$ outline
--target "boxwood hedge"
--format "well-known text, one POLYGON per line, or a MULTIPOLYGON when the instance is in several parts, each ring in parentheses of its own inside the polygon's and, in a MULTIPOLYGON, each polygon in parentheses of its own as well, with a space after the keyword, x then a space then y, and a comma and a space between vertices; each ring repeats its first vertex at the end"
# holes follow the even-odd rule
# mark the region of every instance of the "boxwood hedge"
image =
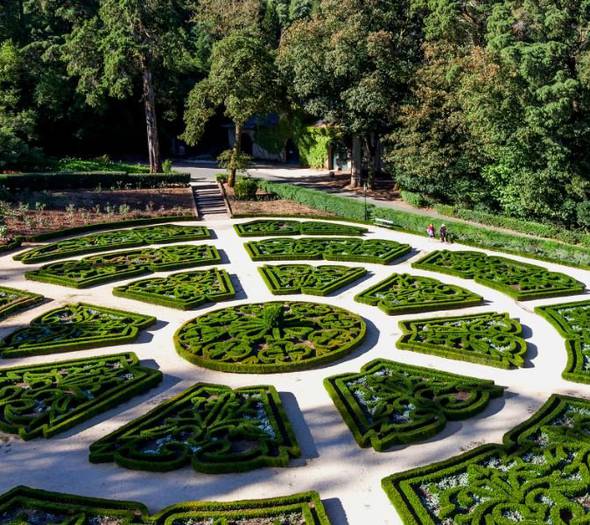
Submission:
POLYGON ((339 359, 348 354, 362 342, 366 333, 366 324, 361 317, 346 310, 331 305, 305 302, 288 302, 287 301, 238 305, 207 313, 184 324, 174 336, 177 351, 181 356, 194 364, 215 370, 237 373, 270 373, 289 372, 313 368, 339 359))
POLYGON ((500 396, 504 390, 490 381, 441 372, 421 367, 412 366, 379 359, 362 366, 361 373, 352 373, 326 378, 324 384, 344 420, 352 432, 357 443, 362 447, 372 446, 376 451, 384 451, 394 445, 411 443, 432 437, 444 429, 448 420, 460 420, 469 418, 485 409, 491 398, 500 396))
POLYGON ((162 380, 162 374, 157 370, 140 366, 137 356, 131 352, 116 355, 82 359, 55 363, 4 369, 0 369, 0 431, 17 434, 26 440, 38 437, 51 437, 117 405, 122 403, 156 385, 162 380))
POLYGON ((197 471, 211 474, 246 471, 264 467, 286 467, 291 459, 299 457, 301 453, 278 393, 273 386, 246 387, 233 390, 227 386, 198 383, 189 389, 91 445, 90 450, 90 461, 96 463, 113 461, 124 468, 162 472, 174 470, 190 464, 197 471))
POLYGON ((64 240, 44 245, 18 254, 13 258, 27 264, 31 264, 70 257, 72 256, 117 249, 138 247, 153 244, 161 244, 206 239, 211 238, 211 232, 206 227, 198 226, 183 226, 167 224, 138 228, 134 228, 123 230, 113 230, 64 240))
POLYGON ((14 314, 38 304, 44 300, 44 296, 26 291, 5 287, 0 287, 0 320, 5 318, 12 314, 14 314))
POLYGON ((509 314, 489 313, 471 315, 402 321, 399 324, 403 334, 396 344, 398 348, 502 368, 523 367, 528 345, 522 336, 522 325, 515 319, 510 319, 509 314))
POLYGON ((78 260, 68 260, 46 264, 37 270, 26 272, 25 277, 30 280, 38 281, 76 288, 85 288, 118 280, 128 279, 155 272, 168 271, 196 266, 209 265, 221 263, 221 257, 216 247, 208 245, 174 245, 157 248, 149 248, 91 256, 78 260))
POLYGON ((480 252, 472 251, 454 251, 442 250, 433 252, 411 265, 416 268, 439 272, 467 279, 472 279, 476 282, 502 292, 517 300, 528 300, 582 293, 586 289, 584 284, 564 274, 550 271, 542 267, 497 256, 490 256, 480 252))
POLYGON ((299 293, 322 296, 327 295, 363 277, 368 272, 365 268, 328 265, 321 265, 316 267, 304 264, 288 264, 275 266, 267 265, 258 268, 263 280, 274 295, 295 294, 299 293))
POLYGON ((502 445, 484 445, 449 460, 396 474, 384 479, 381 484, 406 525, 432 525, 444 523, 470 524, 547 523, 583 523, 588 520, 590 483, 587 465, 588 451, 588 435, 590 431, 590 401, 559 395, 553 395, 535 415, 505 435, 502 445))
POLYGON ((136 339, 140 331, 155 323, 154 317, 82 303, 63 305, 33 319, 28 327, 18 329, 0 341, 0 357, 10 358, 66 352, 129 343, 136 339))
POLYGON ((390 277, 359 294, 354 298, 358 302, 378 307, 389 315, 396 315, 445 309, 462 308, 482 304, 483 298, 461 287, 443 283, 435 279, 407 274, 395 274, 390 277))
POLYGON ((367 229, 359 226, 345 225, 337 223, 310 221, 276 220, 266 220, 263 219, 234 225, 234 227, 239 236, 244 237, 295 235, 362 235, 368 231, 367 229))

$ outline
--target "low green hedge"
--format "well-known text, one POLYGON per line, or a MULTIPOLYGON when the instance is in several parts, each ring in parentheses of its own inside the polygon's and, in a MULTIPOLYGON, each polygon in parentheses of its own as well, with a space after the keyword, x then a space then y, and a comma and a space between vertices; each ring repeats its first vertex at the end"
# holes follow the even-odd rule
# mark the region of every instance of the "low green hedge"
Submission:
POLYGON ((144 415, 92 444, 89 458, 92 463, 115 462, 124 468, 162 472, 174 470, 190 464, 196 471, 212 474, 247 471, 264 467, 287 467, 291 459, 301 456, 301 452, 277 391, 273 386, 246 387, 233 390, 227 386, 198 383, 181 394, 163 403, 144 415))
POLYGON ((209 245, 175 245, 159 248, 149 248, 91 256, 78 260, 69 260, 47 264, 37 270, 26 272, 25 277, 30 280, 44 282, 81 289, 114 281, 132 278, 155 272, 168 271, 190 267, 217 264, 221 263, 221 257, 216 247, 209 245))
POLYGON ((22 243, 22 239, 21 237, 17 237, 4 244, 0 244, 0 255, 1 255, 5 253, 16 249, 20 247, 22 243))
POLYGON ((63 362, 4 369, 0 369, 0 430, 18 435, 25 440, 41 437, 48 438, 75 426, 128 400, 132 397, 142 393, 160 383, 163 376, 160 371, 140 366, 137 356, 131 352, 117 355, 81 359, 63 362))
POLYGON ((527 350, 527 345, 523 337, 522 325, 516 320, 510 318, 509 314, 484 313, 473 315, 401 321, 399 325, 403 334, 396 344, 399 349, 414 351, 458 360, 504 368, 522 367, 527 350))
POLYGON ((377 359, 363 366, 360 373, 349 373, 324 379, 324 385, 344 420, 351 430, 356 441, 362 447, 371 447, 382 452, 395 445, 412 443, 425 440, 441 432, 445 427, 448 420, 463 420, 478 414, 486 408, 491 398, 501 396, 504 388, 494 385, 494 382, 432 370, 427 368, 406 365, 382 359, 377 359))
POLYGON ((305 294, 325 296, 361 278, 367 274, 367 269, 355 267, 321 265, 316 267, 303 264, 272 265, 266 265, 258 268, 265 283, 274 295, 305 294))
POLYGON ((354 299, 358 302, 378 307, 388 315, 397 315, 446 309, 461 308, 479 305, 483 302, 483 298, 461 287, 443 283, 435 279, 405 274, 395 274, 357 295, 354 299))
POLYGON ((44 301, 45 298, 41 295, 26 291, 5 287, 0 287, 0 320, 38 304, 44 301))
POLYGON ((561 395, 553 395, 536 414, 506 434, 501 445, 484 445, 445 461, 395 474, 382 480, 382 485, 405 525, 433 525, 444 523, 504 524, 509 523, 582 523, 587 520, 588 510, 585 499, 590 491, 590 479, 587 466, 590 401, 561 395))
POLYGON ((235 290, 229 274, 224 270, 214 268, 209 270, 178 273, 165 277, 140 280, 112 289, 115 296, 128 298, 158 305, 166 306, 182 310, 189 310, 194 309, 203 304, 211 302, 218 302, 231 299, 235 296, 235 290))
POLYGON ((92 348, 130 343, 136 339, 141 331, 157 322, 154 317, 83 303, 65 305, 52 310, 33 319, 28 327, 18 329, 0 341, 0 357, 5 358, 24 357, 74 351, 92 348))
POLYGON ((273 236, 308 235, 362 235, 367 232, 367 229, 358 226, 346 225, 335 223, 308 221, 276 220, 266 220, 262 219, 234 225, 234 227, 239 236, 244 237, 273 236))
POLYGON ((415 268, 428 270, 473 280, 478 283, 504 293, 517 300, 530 300, 551 297, 579 294, 585 290, 584 284, 564 274, 550 271, 542 267, 497 256, 489 256, 481 252, 469 251, 456 251, 442 250, 432 252, 411 265, 415 268))
POLYGON ((366 324, 360 316, 338 307, 325 304, 286 301, 264 303, 244 304, 210 312, 186 323, 174 335, 176 349, 183 358, 196 365, 215 370, 236 373, 279 373, 306 370, 335 361, 349 354, 362 343, 366 334, 366 324))

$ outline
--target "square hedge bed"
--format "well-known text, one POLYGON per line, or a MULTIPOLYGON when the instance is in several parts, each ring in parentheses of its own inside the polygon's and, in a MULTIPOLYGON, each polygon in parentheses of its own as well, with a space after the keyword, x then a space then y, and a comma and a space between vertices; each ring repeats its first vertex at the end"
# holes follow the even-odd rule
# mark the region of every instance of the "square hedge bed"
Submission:
POLYGON ((67 352, 129 343, 135 340, 141 331, 157 322, 154 317, 82 303, 76 303, 56 308, 33 319, 28 327, 18 329, 0 341, 0 358, 11 358, 67 352))
POLYGON ((528 345, 522 336, 523 332, 522 325, 515 319, 511 319, 507 313, 483 313, 473 315, 401 321, 399 324, 403 334, 396 344, 399 349, 414 351, 433 355, 503 368, 523 367, 528 345))
POLYGON ((233 225, 239 236, 244 237, 270 236, 323 235, 364 235, 368 230, 364 227, 325 222, 309 221, 277 220, 256 220, 254 221, 233 225))
POLYGON ((167 224, 145 227, 107 231, 50 243, 18 254, 13 258, 27 264, 31 264, 96 252, 144 246, 155 244, 160 244, 207 239, 211 238, 211 231, 202 226, 184 226, 167 224))
POLYGON ((221 263, 221 257, 216 247, 208 245, 174 245, 160 248, 148 248, 144 249, 90 256, 79 260, 70 260, 52 263, 43 266, 39 269, 25 273, 26 279, 76 288, 85 288, 114 281, 132 278, 151 273, 176 270, 196 266, 211 265, 221 263))
POLYGON ((82 359, 49 364, 0 369, 0 431, 16 434, 26 440, 38 437, 50 437, 85 421, 96 415, 106 411, 155 386, 162 381, 162 374, 157 370, 140 366, 137 356, 133 353, 82 359))
POLYGON ((358 262, 381 264, 387 264, 411 252, 411 247, 406 244, 401 244, 394 241, 375 239, 366 240, 355 238, 275 238, 258 241, 251 241, 244 244, 246 250, 253 261, 296 260, 318 260, 358 262))
POLYGON ((229 274, 224 270, 214 268, 209 270, 177 273, 166 277, 145 279, 114 288, 112 293, 116 296, 123 297, 182 310, 189 310, 194 309, 203 304, 231 299, 235 296, 235 290, 229 274))
POLYGON ((149 515, 147 507, 138 502, 100 499, 34 489, 23 486, 19 486, 0 496, 0 524, 63 525, 253 525, 331 525, 318 494, 313 491, 275 498, 226 502, 206 502, 196 501, 174 504, 153 515, 149 515))
POLYGON ((406 525, 465 524, 508 524, 512 523, 541 524, 545 523, 562 524, 587 523, 590 516, 590 478, 587 465, 589 449, 588 438, 590 434, 590 401, 554 394, 535 415, 506 434, 501 445, 484 445, 449 460, 393 475, 383 480, 382 485, 406 525))
POLYGON ((500 396, 503 391, 502 387, 496 386, 493 382, 379 359, 362 366, 361 373, 352 373, 326 378, 324 384, 342 417, 352 432, 355 439, 361 447, 372 447, 378 451, 384 451, 395 445, 411 443, 427 439, 444 430, 447 420, 463 420, 478 414, 486 408, 491 398, 500 396))
POLYGON ((199 383, 179 395, 163 403, 144 415, 94 443, 90 446, 90 461, 94 463, 113 462, 125 468, 161 472, 172 471, 191 464, 195 471, 212 474, 247 471, 264 467, 286 467, 292 458, 300 457, 301 453, 278 393, 273 386, 257 386, 234 389, 220 385, 199 383))
POLYGON ((44 297, 41 295, 21 290, 0 286, 0 320, 4 319, 9 316, 20 312, 38 304, 44 301, 44 297))
POLYGON ((354 297, 357 302, 379 307, 383 311, 389 315, 397 315, 447 309, 461 308, 480 305, 483 301, 482 297, 458 286, 443 283, 435 279, 407 274, 395 274, 354 297))
POLYGON ((307 294, 321 296, 325 296, 347 285, 360 279, 367 274, 366 268, 331 265, 321 265, 316 267, 304 264, 286 264, 284 265, 266 265, 258 268, 266 285, 274 295, 297 294, 307 294))
POLYGON ((454 251, 442 250, 433 252, 411 265, 415 268, 443 273, 466 279, 472 279, 478 283, 504 293, 517 300, 529 300, 559 296, 580 294, 586 289, 584 284, 562 273, 552 272, 542 267, 498 256, 490 256, 480 252, 472 251, 454 251))

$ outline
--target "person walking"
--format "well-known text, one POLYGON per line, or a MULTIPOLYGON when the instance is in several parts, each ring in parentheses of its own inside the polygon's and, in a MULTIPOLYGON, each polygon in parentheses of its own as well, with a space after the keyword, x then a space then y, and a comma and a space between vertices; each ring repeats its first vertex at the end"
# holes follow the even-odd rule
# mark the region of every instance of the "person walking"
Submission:
POLYGON ((433 224, 429 224, 426 231, 427 231, 427 234, 430 239, 434 239, 436 235, 436 231, 434 226, 433 224))
POLYGON ((441 242, 449 242, 448 230, 445 224, 442 224, 439 231, 440 235, 441 242))

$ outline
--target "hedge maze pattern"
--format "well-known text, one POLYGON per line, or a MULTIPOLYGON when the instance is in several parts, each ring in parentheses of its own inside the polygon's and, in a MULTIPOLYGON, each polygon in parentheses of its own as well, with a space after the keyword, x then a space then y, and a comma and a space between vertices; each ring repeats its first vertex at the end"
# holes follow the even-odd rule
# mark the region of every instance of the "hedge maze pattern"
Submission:
POLYGON ((503 368, 523 367, 528 345, 522 336, 522 325, 516 320, 510 318, 508 314, 484 313, 474 315, 404 321, 399 323, 403 334, 396 344, 398 348, 403 349, 503 368))
POLYGON ((148 227, 109 231, 63 240, 38 247, 16 255, 14 259, 26 264, 30 264, 65 258, 78 255, 110 250, 146 246, 152 244, 159 244, 206 239, 211 238, 211 233, 205 226, 158 225, 148 227))
POLYGON ((568 358, 566 367, 562 374, 565 379, 582 383, 590 383, 590 300, 534 308, 535 312, 547 319, 565 339, 568 358))
POLYGON ((383 486, 406 525, 469 524, 503 525, 511 523, 542 524, 587 523, 590 517, 590 477, 588 471, 588 457, 590 453, 590 401, 554 395, 534 416, 504 436, 503 445, 485 445, 450 460, 391 476, 383 480, 383 486))
POLYGON ((90 450, 90 461, 95 463, 113 461, 126 468, 155 471, 171 471, 190 464, 197 471, 211 474, 246 471, 264 467, 286 467, 291 459, 300 457, 300 450, 276 390, 270 386, 248 387, 234 390, 220 385, 197 384, 180 395, 160 405, 150 412, 91 445, 90 450))
POLYGON ((346 374, 325 379, 324 384, 358 444, 362 447, 372 446, 376 451, 384 451, 394 445, 410 443, 427 439, 443 430, 448 420, 460 420, 468 418, 484 410, 491 398, 500 396, 503 390, 492 382, 393 362, 380 359, 363 366, 361 373, 346 374))
POLYGON ((504 293, 517 300, 529 300, 556 296, 571 295, 581 293, 585 290, 585 285, 564 274, 550 271, 535 265, 524 263, 498 256, 489 256, 483 253, 474 251, 451 251, 444 250, 433 252, 412 265, 415 268, 434 271, 469 279, 504 293))
POLYGON ((20 486, 0 496, 0 525, 30 524, 35 525, 212 525, 330 525, 324 508, 317 492, 306 492, 284 497, 230 502, 205 502, 195 501, 175 504, 150 517, 146 507, 141 503, 93 498, 33 489, 28 487, 20 486))
POLYGON ((4 369, 0 370, 0 430, 18 435, 25 440, 43 436, 47 438, 72 427, 131 398, 158 384, 162 378, 162 374, 157 370, 141 367, 135 354, 128 353, 116 355, 62 362, 53 364, 4 369))
POLYGON ((288 372, 307 369, 334 361, 348 354, 362 342, 366 333, 366 324, 361 317, 341 308, 329 305, 305 302, 271 302, 239 305, 207 313, 183 325, 175 335, 176 348, 180 355, 192 363, 211 369, 236 373, 267 373, 288 372))
POLYGON ((155 272, 168 271, 195 266, 209 265, 221 263, 221 257, 215 246, 206 245, 175 245, 155 249, 151 248, 99 255, 90 256, 80 260, 71 260, 47 264, 37 270, 25 273, 27 279, 77 288, 85 288, 117 280, 127 279, 155 272))
POLYGON ((156 319, 153 317, 82 303, 66 305, 48 312, 32 320, 29 326, 16 331, 0 341, 0 357, 10 358, 66 352, 129 343, 136 339, 141 330, 155 323, 156 319))
POLYGON ((322 296, 327 295, 361 278, 368 273, 364 268, 330 265, 314 266, 302 264, 287 264, 274 266, 266 265, 259 269, 265 283, 273 294, 278 295, 299 293, 322 296))
POLYGON ((234 227, 239 236, 244 237, 269 236, 314 235, 362 235, 368 231, 366 228, 356 226, 325 222, 309 221, 304 222, 285 220, 256 220, 249 222, 235 225, 234 227))
POLYGON ((190 310, 209 302, 217 302, 229 299, 235 296, 235 291, 229 274, 224 270, 214 269, 199 271, 178 273, 162 278, 151 278, 133 282, 113 289, 113 295, 184 310, 190 310))
POLYGON ((44 297, 41 295, 21 290, 0 286, 0 320, 38 304, 44 300, 44 297))
POLYGON ((361 303, 376 306, 389 315, 395 315, 445 309, 460 308, 478 305, 482 302, 483 298, 461 287, 443 283, 435 279, 405 274, 395 274, 356 296, 355 300, 361 303))
POLYGON ((274 238, 257 241, 251 241, 244 244, 246 250, 253 261, 294 260, 319 260, 361 262, 381 264, 387 264, 411 251, 411 246, 387 240, 371 239, 367 240, 351 238, 274 238))

